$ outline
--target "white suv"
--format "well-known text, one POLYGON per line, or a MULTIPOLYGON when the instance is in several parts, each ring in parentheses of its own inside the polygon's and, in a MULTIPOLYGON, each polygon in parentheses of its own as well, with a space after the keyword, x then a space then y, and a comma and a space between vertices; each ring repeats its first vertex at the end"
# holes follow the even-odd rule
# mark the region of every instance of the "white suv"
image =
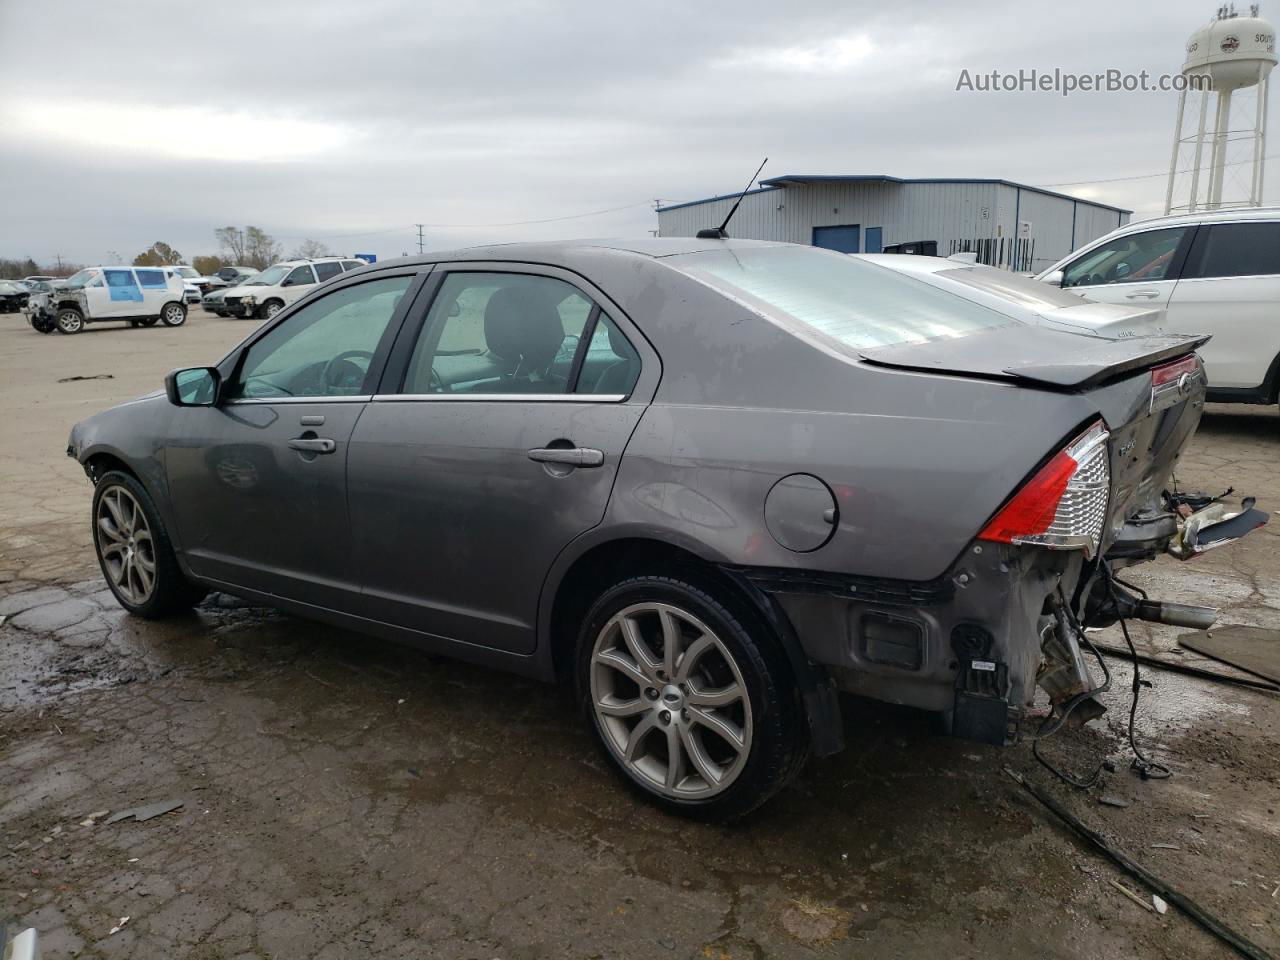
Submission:
POLYGON ((352 258, 327 257, 286 261, 275 264, 238 286, 226 290, 221 299, 221 315, 248 317, 271 318, 286 306, 309 293, 314 286, 354 269, 368 265, 365 261, 352 258))
POLYGON ((1171 333, 1209 334, 1213 337, 1200 351, 1208 379, 1209 401, 1276 404, 1280 377, 1280 207, 1208 211, 1160 218, 1127 225, 1095 241, 1053 265, 1037 277, 1095 301, 1162 308, 1167 312, 1163 326, 1171 333))

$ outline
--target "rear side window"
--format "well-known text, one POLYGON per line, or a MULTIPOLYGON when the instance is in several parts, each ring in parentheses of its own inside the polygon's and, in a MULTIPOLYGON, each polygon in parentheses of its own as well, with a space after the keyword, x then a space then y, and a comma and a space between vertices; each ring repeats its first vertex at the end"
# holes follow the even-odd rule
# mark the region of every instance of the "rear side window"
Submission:
POLYGON ((166 288, 167 281, 163 271, 156 269, 139 269, 135 271, 139 284, 144 288, 156 289, 157 288, 166 288))
POLYGON ((1280 274, 1280 222, 1244 222, 1202 226, 1197 234, 1182 275, 1186 278, 1212 278, 1269 275, 1280 274))
POLYGON ((314 264, 314 268, 319 281, 323 282, 337 276, 342 272, 341 265, 335 260, 330 262, 323 262, 314 264))
POLYGON ((128 269, 108 269, 103 271, 109 291, 109 299, 114 302, 142 302, 143 296, 132 271, 128 269))
POLYGON ((809 247, 728 248, 666 258, 667 262, 729 296, 739 299, 768 316, 795 321, 802 332, 813 332, 854 349, 959 337, 984 329, 1019 323, 1010 317, 886 268, 840 254, 811 248, 809 247))
POLYGON ((640 358, 635 349, 610 318, 601 312, 584 356, 575 392, 599 395, 630 395, 641 370, 640 358))
POLYGON ((360 260, 347 260, 342 262, 343 268, 348 271, 354 270, 367 265, 366 261, 360 260))

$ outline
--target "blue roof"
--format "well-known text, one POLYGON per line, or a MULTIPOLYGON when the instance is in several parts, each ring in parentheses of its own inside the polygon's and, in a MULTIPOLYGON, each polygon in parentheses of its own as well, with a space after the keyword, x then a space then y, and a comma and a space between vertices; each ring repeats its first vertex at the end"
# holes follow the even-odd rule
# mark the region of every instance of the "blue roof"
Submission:
MULTIPOLYGON (((869 183, 874 182, 896 184, 996 184, 1094 206, 1124 214, 1132 214, 1131 210, 1038 187, 998 178, 902 178, 886 175, 784 175, 760 181, 760 188, 748 191, 745 196, 783 188, 787 186, 815 183, 869 183)), ((726 199, 736 198, 739 194, 727 194, 660 207, 658 213, 726 199)))

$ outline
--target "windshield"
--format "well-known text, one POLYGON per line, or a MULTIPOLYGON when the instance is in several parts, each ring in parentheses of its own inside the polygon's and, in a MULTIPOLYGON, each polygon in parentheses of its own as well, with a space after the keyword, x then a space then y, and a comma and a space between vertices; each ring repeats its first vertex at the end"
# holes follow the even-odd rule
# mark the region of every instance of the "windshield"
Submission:
POLYGON ((807 247, 728 248, 666 258, 668 263, 730 296, 742 299, 768 315, 780 314, 847 347, 857 349, 964 336, 977 331, 1018 322, 998 312, 885 268, 840 254, 807 247))
POLYGON ((173 268, 176 273, 185 279, 190 279, 199 278, 201 275, 193 268, 189 266, 178 266, 173 268))
POLYGON ((282 265, 275 265, 268 268, 261 273, 255 276, 247 285, 274 285, 278 283, 287 275, 289 268, 282 265))
POLYGON ((937 276, 993 294, 1034 309, 1056 309, 1082 305, 1081 297, 1044 282, 1002 270, 982 267, 967 267, 938 271, 937 276))
POLYGON ((96 276, 96 271, 89 269, 83 269, 74 274, 64 282, 67 288, 75 289, 83 287, 96 276))

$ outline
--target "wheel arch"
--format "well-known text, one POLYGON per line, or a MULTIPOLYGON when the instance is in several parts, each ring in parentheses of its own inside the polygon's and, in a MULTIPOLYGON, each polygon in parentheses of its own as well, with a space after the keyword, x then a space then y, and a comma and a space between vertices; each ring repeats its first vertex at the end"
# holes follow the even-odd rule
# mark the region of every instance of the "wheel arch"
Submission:
POLYGON ((660 540, 654 531, 624 530, 579 540, 577 550, 562 552, 545 583, 539 619, 539 644, 545 674, 556 679, 571 677, 579 622, 601 592, 627 576, 643 573, 679 573, 718 591, 742 613, 772 632, 781 646, 804 705, 815 755, 832 755, 843 748, 842 722, 834 684, 825 668, 812 662, 804 652, 790 619, 774 599, 723 565, 723 560, 701 545, 664 531, 660 540))

